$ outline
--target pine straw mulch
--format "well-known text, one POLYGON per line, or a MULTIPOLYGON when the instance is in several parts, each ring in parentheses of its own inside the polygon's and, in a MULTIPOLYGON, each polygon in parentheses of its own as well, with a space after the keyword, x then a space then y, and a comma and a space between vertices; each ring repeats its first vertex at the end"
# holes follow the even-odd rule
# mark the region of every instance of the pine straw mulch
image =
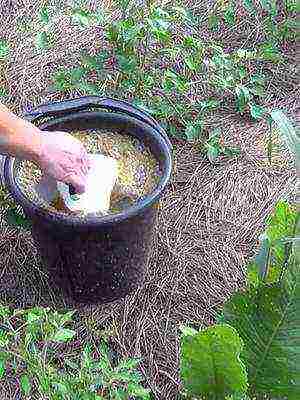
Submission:
MULTIPOLYGON (((179 387, 178 364, 179 353, 178 340, 178 327, 180 323, 190 322, 200 327, 212 323, 219 308, 231 293, 243 287, 246 264, 255 252, 258 236, 263 229, 266 218, 280 198, 294 196, 296 179, 291 156, 277 139, 278 145, 272 166, 267 164, 266 149, 267 128, 263 123, 253 124, 241 121, 229 114, 221 120, 225 142, 240 146, 242 153, 237 159, 222 160, 212 167, 192 144, 174 143, 174 173, 169 187, 162 200, 149 259, 149 268, 144 286, 135 293, 123 300, 109 305, 79 308, 77 323, 81 340, 89 339, 94 340, 103 334, 103 329, 112 330, 112 340, 121 354, 141 357, 143 361, 141 368, 147 383, 158 400, 175 400, 179 387)), ((9 102, 16 111, 21 111, 29 105, 61 99, 61 95, 47 91, 51 74, 61 64, 71 66, 79 49, 91 45, 96 36, 95 32, 77 32, 76 37, 68 25, 68 21, 61 21, 60 29, 65 30, 65 35, 55 50, 40 54, 34 53, 31 40, 33 33, 24 34, 24 40, 16 39, 15 22, 22 15, 30 14, 38 6, 30 0, 25 1, 10 1, 12 8, 1 13, 5 22, 0 29, 15 46, 10 65, 5 71, 5 79, 10 90, 9 102)), ((59 294, 49 290, 46 273, 41 264, 30 234, 7 227, 1 218, 0 245, 0 300, 17 307, 25 307, 35 305, 49 305, 53 307, 64 307, 64 301, 59 294)), ((287 110, 292 117, 298 114, 299 107, 295 90, 286 88, 269 100, 275 106, 287 110)), ((2 400, 15 400, 15 388, 2 385, 0 395, 2 400)))

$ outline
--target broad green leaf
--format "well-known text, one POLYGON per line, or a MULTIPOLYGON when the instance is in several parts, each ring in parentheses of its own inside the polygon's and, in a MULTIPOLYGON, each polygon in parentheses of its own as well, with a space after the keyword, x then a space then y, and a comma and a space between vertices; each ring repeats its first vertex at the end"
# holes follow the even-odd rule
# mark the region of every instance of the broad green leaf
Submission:
POLYGON ((9 45, 7 41, 3 39, 0 39, 0 60, 6 59, 8 57, 10 50, 10 49, 9 45))
POLYGON ((20 378, 20 386, 22 391, 24 395, 29 395, 31 390, 31 384, 28 376, 26 375, 22 375, 20 378))
POLYGON ((300 325, 299 320, 300 298, 300 264, 292 261, 287 269, 284 281, 248 289, 247 291, 237 293, 226 303, 223 311, 227 323, 235 328, 243 340, 245 345, 241 355, 242 359, 248 367, 248 377, 252 396, 273 398, 295 400, 299 399, 300 387, 300 325))
POLYGON ((66 342, 70 340, 76 335, 76 331, 69 329, 65 328, 61 328, 49 339, 56 342, 66 342))
POLYGON ((191 327, 187 326, 181 325, 179 328, 181 332, 182 335, 185 336, 194 336, 198 334, 200 332, 195 329, 191 327))
POLYGON ((212 326, 200 332, 196 335, 187 335, 182 337, 181 344, 181 378, 185 389, 190 396, 199 396, 207 398, 212 398, 216 400, 224 400, 225 396, 233 394, 237 392, 244 392, 247 388, 247 376, 245 368, 240 359, 240 354, 243 347, 242 341, 234 328, 224 324, 220 325, 212 326))
POLYGON ((263 107, 255 104, 250 104, 250 112, 251 116, 255 119, 261 119, 264 115, 266 111, 267 110, 263 107))
POLYGON ((10 209, 5 213, 4 217, 8 225, 12 226, 13 227, 18 227, 26 229, 26 230, 30 230, 31 226, 31 222, 25 217, 16 209, 10 209))
POLYGON ((176 73, 176 72, 169 70, 167 70, 164 75, 164 80, 163 84, 166 91, 171 91, 175 89, 179 91, 178 92, 182 93, 186 92, 189 88, 189 84, 185 77, 176 73))

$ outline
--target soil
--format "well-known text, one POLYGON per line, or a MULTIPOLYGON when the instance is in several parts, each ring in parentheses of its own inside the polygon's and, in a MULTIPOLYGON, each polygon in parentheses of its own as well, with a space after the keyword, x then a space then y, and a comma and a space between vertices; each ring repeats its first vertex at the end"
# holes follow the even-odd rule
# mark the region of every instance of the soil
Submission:
MULTIPOLYGON (((100 153, 112 157, 118 161, 118 178, 111 196, 110 213, 118 213, 131 206, 136 202, 141 200, 155 189, 161 177, 161 171, 159 163, 153 155, 148 147, 144 145, 141 141, 132 136, 110 132, 84 131, 73 132, 72 135, 82 141, 89 153, 100 153)), ((62 199, 57 194, 55 200, 50 203, 43 200, 36 191, 36 186, 42 178, 42 174, 39 168, 31 162, 27 161, 21 161, 17 174, 17 180, 20 187, 23 192, 30 200, 35 202, 48 210, 61 213, 70 213, 65 207, 62 199)))

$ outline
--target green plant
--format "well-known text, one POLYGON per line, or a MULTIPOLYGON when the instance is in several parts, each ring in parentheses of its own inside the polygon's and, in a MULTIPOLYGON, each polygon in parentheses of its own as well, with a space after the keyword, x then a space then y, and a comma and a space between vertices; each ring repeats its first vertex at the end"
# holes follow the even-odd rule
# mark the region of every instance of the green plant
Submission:
POLYGON ((139 363, 137 359, 122 359, 118 363, 112 362, 108 345, 104 341, 97 347, 87 344, 71 351, 66 347, 66 343, 72 344, 76 336, 76 331, 70 328, 74 312, 61 313, 53 312, 48 308, 36 308, 25 310, 12 310, 8 307, 0 305, 0 379, 5 379, 9 376, 17 377, 18 386, 25 398, 33 396, 49 400, 107 400, 128 399, 132 396, 136 399, 149 399, 149 391, 142 386, 142 378, 136 369, 139 363))
POLYGON ((248 270, 248 284, 245 290, 236 293, 225 303, 219 324, 200 332, 189 329, 183 329, 181 353, 181 373, 187 396, 209 399, 239 398, 260 399, 298 399, 300 392, 299 368, 300 362, 300 332, 298 320, 300 301, 300 272, 299 255, 296 251, 296 246, 299 240, 299 216, 294 207, 283 201, 279 201, 272 216, 268 218, 267 225, 259 254, 248 270))
POLYGON ((53 32, 54 28, 54 24, 51 20, 49 13, 49 10, 47 6, 45 6, 40 10, 39 15, 39 23, 42 29, 37 33, 35 40, 35 46, 37 50, 49 50, 52 46, 53 48, 54 40, 53 32))
POLYGON ((0 39, 0 61, 5 59, 7 58, 9 54, 10 48, 8 41, 3 39, 0 39))

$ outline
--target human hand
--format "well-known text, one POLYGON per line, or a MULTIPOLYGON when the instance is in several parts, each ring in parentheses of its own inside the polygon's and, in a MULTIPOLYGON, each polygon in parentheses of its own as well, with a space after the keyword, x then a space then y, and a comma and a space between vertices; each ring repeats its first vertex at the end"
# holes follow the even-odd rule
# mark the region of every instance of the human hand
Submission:
POLYGON ((88 155, 82 143, 77 139, 65 132, 48 132, 40 131, 41 142, 40 151, 38 157, 35 161, 46 176, 47 175, 57 180, 73 186, 75 190, 78 194, 82 194, 85 190, 87 173, 90 167, 90 163, 88 155))

